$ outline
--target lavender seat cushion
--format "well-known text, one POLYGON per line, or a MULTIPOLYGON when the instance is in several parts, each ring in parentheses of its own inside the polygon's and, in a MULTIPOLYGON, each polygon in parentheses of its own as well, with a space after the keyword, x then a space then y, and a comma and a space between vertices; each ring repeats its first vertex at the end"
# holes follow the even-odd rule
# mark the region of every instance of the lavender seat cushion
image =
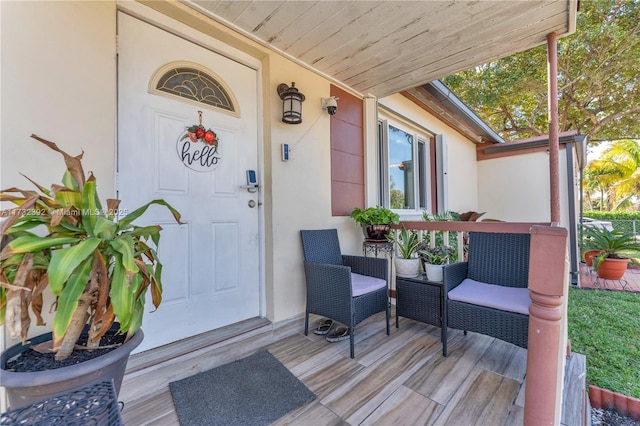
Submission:
POLYGON ((353 297, 354 297, 369 293, 384 287, 387 285, 386 281, 382 279, 374 277, 366 276, 354 273, 351 273, 352 293, 353 297))
POLYGON ((472 304, 493 308, 495 309, 529 315, 529 306, 532 302, 529 296, 529 290, 526 288, 516 288, 484 283, 467 278, 459 285, 448 293, 449 299, 472 304))

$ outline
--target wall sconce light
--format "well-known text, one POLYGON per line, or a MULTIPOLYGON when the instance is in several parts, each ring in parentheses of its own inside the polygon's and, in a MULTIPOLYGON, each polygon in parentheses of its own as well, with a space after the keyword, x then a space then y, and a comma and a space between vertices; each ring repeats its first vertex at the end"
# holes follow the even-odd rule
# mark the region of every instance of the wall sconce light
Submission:
POLYGON ((329 115, 335 115, 337 111, 338 104, 337 103, 338 97, 332 96, 333 97, 325 98, 321 98, 322 106, 323 109, 326 109, 329 115))
POLYGON ((298 124, 302 122, 302 117, 301 113, 302 109, 302 103, 305 99, 305 96, 295 87, 295 83, 291 82, 291 88, 284 83, 278 85, 277 90, 278 94, 283 101, 283 109, 282 122, 290 124, 298 124))

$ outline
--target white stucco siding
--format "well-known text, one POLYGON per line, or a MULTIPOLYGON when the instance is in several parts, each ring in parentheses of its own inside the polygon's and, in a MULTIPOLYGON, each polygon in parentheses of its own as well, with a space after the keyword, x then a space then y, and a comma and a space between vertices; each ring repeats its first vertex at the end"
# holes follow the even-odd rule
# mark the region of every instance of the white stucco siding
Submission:
MULTIPOLYGON (((478 190, 480 202, 479 207, 480 211, 486 211, 484 218, 488 218, 514 222, 548 222, 550 218, 550 200, 549 155, 543 151, 538 152, 478 161, 478 190)), ((560 184, 560 204, 562 216, 561 220, 564 227, 569 223, 566 151, 561 148, 559 158, 560 184)))
MULTIPOLYGON (((0 188, 36 189, 20 172, 47 188, 54 184, 59 184, 65 170, 65 164, 62 156, 29 137, 32 133, 54 142, 73 157, 84 151, 83 164, 85 173, 92 171, 97 179, 98 191, 103 201, 114 197, 116 83, 115 3, 110 1, 98 2, 9 2, 1 3, 1 36, 2 42, 1 77, 0 188)), ((51 323, 50 307, 55 299, 51 294, 45 294, 43 315, 47 324, 51 323)), ((43 333, 43 327, 31 327, 29 337, 43 333)), ((0 339, 3 345, 15 344, 4 334, 0 339)), ((2 203, 1 209, 16 207, 9 203, 2 203)))
MULTIPOLYGON (((419 107, 409 99, 399 94, 379 99, 380 104, 388 108, 420 125, 433 134, 443 134, 446 142, 448 151, 447 161, 448 173, 448 188, 447 193, 449 210, 463 212, 478 209, 478 194, 477 177, 478 171, 476 159, 476 145, 456 130, 440 120, 439 118, 419 107)), ((369 167, 374 160, 370 159, 368 165, 369 167)))
POLYGON ((343 252, 352 254, 359 251, 356 229, 349 217, 332 217, 331 206, 330 116, 321 107, 320 98, 329 96, 331 82, 292 63, 279 55, 271 55, 270 60, 270 72, 269 93, 271 105, 271 163, 271 197, 273 222, 266 226, 272 226, 273 241, 269 248, 273 251, 273 310, 268 314, 276 321, 299 315, 304 312, 306 294, 302 250, 299 231, 305 229, 338 228, 343 252), (282 123, 282 102, 275 91, 280 82, 290 85, 294 80, 297 88, 307 97, 302 106, 303 122, 297 125, 282 123), (281 158, 281 146, 284 142, 290 145, 290 161, 284 162, 281 158))
POLYGON ((75 156, 85 151, 83 161, 85 172, 92 171, 96 177, 101 198, 114 197, 116 82, 115 2, 10 2, 1 4, 2 70, 1 74, 2 100, 1 118, 2 122, 0 152, 1 171, 0 178, 2 187, 30 188, 31 184, 18 174, 23 173, 46 187, 53 183, 59 183, 65 168, 62 157, 29 137, 32 133, 54 142, 62 149, 75 156))

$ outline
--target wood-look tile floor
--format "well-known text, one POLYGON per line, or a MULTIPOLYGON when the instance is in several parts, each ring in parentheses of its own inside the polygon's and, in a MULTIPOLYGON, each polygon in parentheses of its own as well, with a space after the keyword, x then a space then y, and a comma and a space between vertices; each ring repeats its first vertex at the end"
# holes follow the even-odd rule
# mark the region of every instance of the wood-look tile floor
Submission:
MULTIPOLYGON (((392 320, 391 335, 387 336, 384 330, 384 314, 378 314, 366 320, 356 328, 356 359, 349 359, 349 340, 329 344, 322 336, 311 333, 306 337, 301 333, 286 337, 265 347, 317 395, 316 400, 276 421, 276 425, 521 425, 523 421, 524 391, 523 385, 526 366, 526 351, 510 344, 472 332, 465 336, 460 332, 450 331, 449 356, 445 358, 441 354, 440 329, 401 317, 399 329, 392 320)), ((151 396, 126 405, 122 414, 126 426, 149 425, 179 425, 168 386, 151 396)))

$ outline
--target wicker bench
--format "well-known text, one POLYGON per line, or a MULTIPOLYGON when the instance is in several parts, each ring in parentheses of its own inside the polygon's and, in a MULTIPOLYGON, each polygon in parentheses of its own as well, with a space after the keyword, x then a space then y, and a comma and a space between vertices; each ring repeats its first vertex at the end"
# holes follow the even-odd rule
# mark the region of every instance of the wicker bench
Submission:
POLYGON ((444 324, 443 355, 447 357, 447 328, 476 332, 497 338, 527 349, 529 316, 527 307, 531 302, 528 296, 528 286, 530 234, 493 233, 471 232, 469 238, 468 261, 444 266, 444 282, 445 302, 443 315, 446 322, 444 324))

